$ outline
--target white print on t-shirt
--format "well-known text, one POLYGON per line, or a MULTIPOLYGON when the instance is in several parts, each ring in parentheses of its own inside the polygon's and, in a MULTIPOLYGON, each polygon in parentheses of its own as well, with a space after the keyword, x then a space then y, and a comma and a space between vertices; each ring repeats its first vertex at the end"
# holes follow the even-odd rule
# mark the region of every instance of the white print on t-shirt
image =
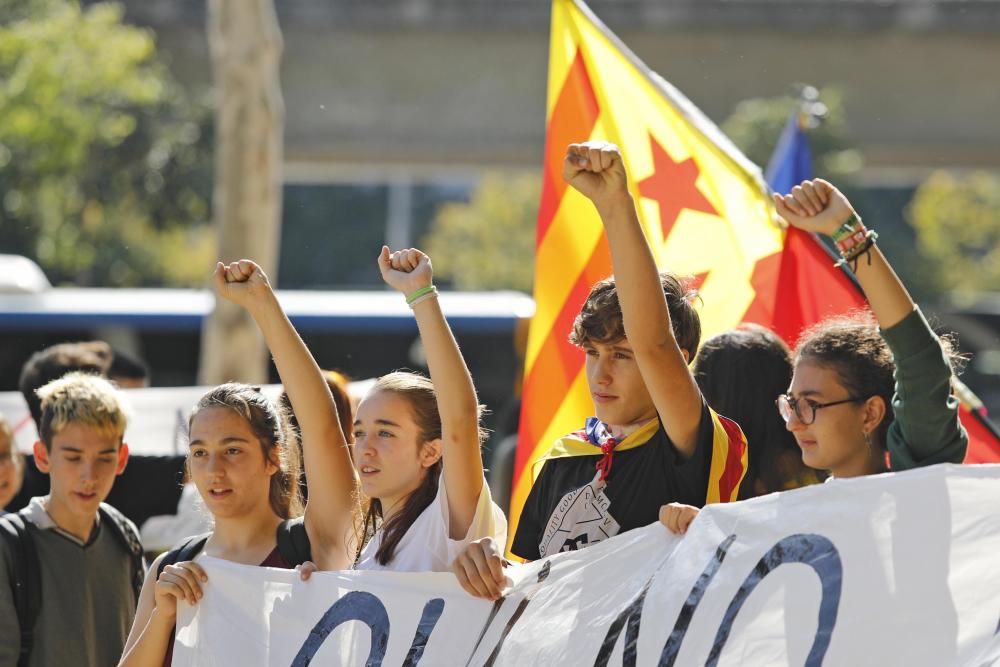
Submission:
POLYGON ((549 520, 539 545, 539 553, 543 558, 558 552, 578 550, 616 535, 620 530, 620 525, 609 512, 611 501, 605 494, 606 482, 599 480, 599 473, 590 483, 566 494, 561 498, 549 520))

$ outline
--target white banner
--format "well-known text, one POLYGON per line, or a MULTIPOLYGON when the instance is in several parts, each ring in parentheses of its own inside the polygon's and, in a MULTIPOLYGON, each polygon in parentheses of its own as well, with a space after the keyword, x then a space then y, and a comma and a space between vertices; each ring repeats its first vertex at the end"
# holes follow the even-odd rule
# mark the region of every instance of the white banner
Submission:
POLYGON ((513 585, 496 605, 465 596, 450 574, 321 573, 305 584, 292 572, 242 566, 204 558, 210 580, 201 604, 181 610, 174 665, 515 665, 908 665, 988 665, 1000 662, 1000 466, 944 466, 843 481, 705 509, 683 539, 671 535, 658 524, 620 535, 595 546, 508 570, 513 585))

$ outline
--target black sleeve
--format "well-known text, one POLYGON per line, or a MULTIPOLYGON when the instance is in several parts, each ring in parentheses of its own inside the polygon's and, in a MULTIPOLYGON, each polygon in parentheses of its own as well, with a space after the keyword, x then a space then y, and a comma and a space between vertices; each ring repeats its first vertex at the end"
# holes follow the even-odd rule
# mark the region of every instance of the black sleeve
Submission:
POLYGON ((128 464, 122 475, 118 477, 106 501, 121 512, 140 528, 145 521, 152 516, 176 514, 181 493, 185 464, 185 456, 145 456, 137 455, 129 458, 128 464))
MULTIPOLYGON (((549 485, 547 482, 552 462, 548 461, 543 466, 541 473, 532 486, 519 518, 518 525, 511 547, 511 552, 517 556, 527 561, 531 561, 540 559, 539 545, 545 524, 551 513, 547 489, 549 485)), ((524 474, 531 474, 528 470, 524 474)))
POLYGON ((664 436, 672 454, 678 502, 699 507, 704 506, 707 495, 714 437, 713 421, 707 404, 703 400, 696 447, 691 457, 685 459, 678 451, 663 431, 664 436))

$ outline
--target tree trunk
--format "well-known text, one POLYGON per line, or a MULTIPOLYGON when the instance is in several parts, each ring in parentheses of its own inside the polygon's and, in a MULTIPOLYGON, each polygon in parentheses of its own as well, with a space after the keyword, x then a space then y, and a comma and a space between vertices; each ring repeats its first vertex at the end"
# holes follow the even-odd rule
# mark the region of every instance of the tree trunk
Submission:
MULTIPOLYGON (((216 136, 215 181, 213 203, 219 241, 219 257, 224 263, 243 258, 253 259, 262 266, 273 284, 277 284, 277 268, 281 205, 284 111, 279 79, 282 38, 272 0, 208 0, 208 28, 216 88, 216 136)), ((267 381, 267 350, 253 321, 245 311, 229 302, 219 301, 203 327, 199 381, 203 384, 216 384, 230 380, 261 384, 267 381)))

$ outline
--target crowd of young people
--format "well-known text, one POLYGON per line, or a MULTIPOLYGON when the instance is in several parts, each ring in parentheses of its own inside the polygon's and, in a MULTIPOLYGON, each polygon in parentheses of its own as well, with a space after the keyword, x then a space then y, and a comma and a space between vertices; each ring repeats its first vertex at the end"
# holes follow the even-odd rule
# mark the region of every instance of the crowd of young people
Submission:
MULTIPOLYGON (((318 570, 452 571, 469 594, 496 600, 503 594, 507 522, 486 484, 481 457, 481 413, 473 382, 437 299, 430 258, 419 250, 382 248, 376 263, 383 278, 412 308, 426 354, 429 376, 396 370, 378 379, 354 411, 349 401, 334 396, 324 374, 282 310, 262 269, 250 260, 217 265, 213 278, 216 294, 248 310, 268 344, 288 399, 274 403, 253 386, 229 382, 205 393, 190 415, 186 472, 214 521, 211 532, 189 538, 144 567, 134 524, 104 502, 128 461, 125 414, 114 386, 93 374, 71 373, 39 387, 37 467, 50 476, 50 490, 0 523, 0 665, 170 665, 177 603, 198 603, 210 582, 197 560, 204 554, 243 564, 300 569, 303 580, 318 570)), ((529 561, 580 548, 660 519, 671 531, 684 532, 705 503, 726 502, 818 481, 962 460, 967 442, 951 387, 950 354, 929 327, 845 196, 824 180, 809 181, 774 202, 788 224, 832 236, 866 293, 875 322, 858 318, 824 322, 804 334, 794 354, 766 329, 744 328, 701 343, 700 322, 684 280, 658 270, 637 216, 622 157, 610 143, 569 145, 564 163, 564 179, 597 207, 607 235, 615 275, 594 285, 568 336, 583 352, 595 414, 578 431, 558 440, 532 471, 533 484, 511 543, 512 554, 529 561)), ((15 485, 14 455, 0 458, 0 494, 15 485)), ((0 446, 10 435, 0 426, 0 446)))

